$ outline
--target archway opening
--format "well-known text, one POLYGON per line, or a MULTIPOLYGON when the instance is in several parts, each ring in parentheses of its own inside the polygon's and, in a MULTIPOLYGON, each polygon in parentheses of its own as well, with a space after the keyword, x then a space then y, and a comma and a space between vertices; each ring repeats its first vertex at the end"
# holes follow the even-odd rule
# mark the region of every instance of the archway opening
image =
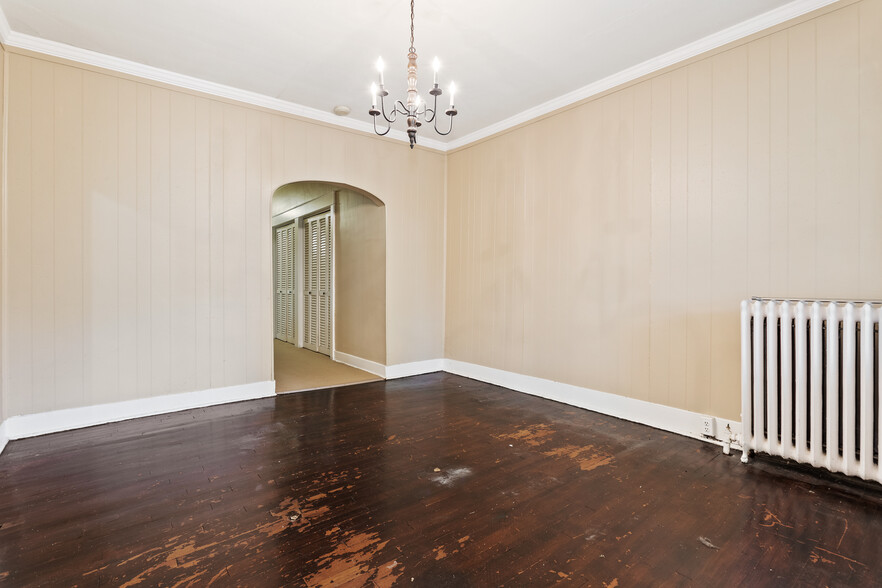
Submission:
POLYGON ((381 199, 349 185, 314 181, 301 181, 281 185, 273 194, 271 208, 273 247, 273 317, 274 375, 277 393, 344 385, 380 379, 386 359, 385 207, 381 199))

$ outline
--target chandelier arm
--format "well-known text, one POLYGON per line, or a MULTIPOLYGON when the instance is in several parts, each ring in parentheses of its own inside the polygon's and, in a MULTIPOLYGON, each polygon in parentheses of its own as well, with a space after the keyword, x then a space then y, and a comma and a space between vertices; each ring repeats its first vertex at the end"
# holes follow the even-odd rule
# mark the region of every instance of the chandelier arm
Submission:
POLYGON ((407 109, 406 105, 399 100, 397 100, 395 104, 395 112, 409 117, 410 113, 408 109, 407 109))
POLYGON ((442 132, 438 127, 438 117, 435 118, 434 124, 434 128, 437 134, 444 136, 448 135, 452 131, 453 123, 454 116, 448 114, 448 118, 450 122, 448 130, 446 132, 442 132))
POLYGON ((391 117, 386 114, 383 96, 381 94, 380 98, 381 112, 383 117, 389 125, 393 124, 397 118, 397 114, 395 110, 390 113, 391 117))
POLYGON ((426 123, 432 123, 436 119, 437 107, 438 94, 432 92, 434 100, 433 105, 431 109, 426 106, 426 112, 431 112, 431 116, 426 116, 426 123))
MULTIPOLYGON (((385 131, 381 132, 377 129, 377 118, 375 115, 373 118, 373 125, 375 133, 380 136, 384 136, 390 132, 392 124, 387 117, 387 127, 385 131)), ((385 113, 384 116, 385 119, 385 113)))

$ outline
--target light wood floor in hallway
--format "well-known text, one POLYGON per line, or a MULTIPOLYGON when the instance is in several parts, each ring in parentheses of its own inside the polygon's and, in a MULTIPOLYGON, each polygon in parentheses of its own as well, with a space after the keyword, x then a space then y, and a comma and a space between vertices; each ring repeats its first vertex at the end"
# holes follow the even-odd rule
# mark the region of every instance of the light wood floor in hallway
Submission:
POLYGON ((332 360, 327 356, 275 339, 274 344, 274 358, 276 389, 277 393, 290 392, 360 383, 382 380, 378 376, 332 360))

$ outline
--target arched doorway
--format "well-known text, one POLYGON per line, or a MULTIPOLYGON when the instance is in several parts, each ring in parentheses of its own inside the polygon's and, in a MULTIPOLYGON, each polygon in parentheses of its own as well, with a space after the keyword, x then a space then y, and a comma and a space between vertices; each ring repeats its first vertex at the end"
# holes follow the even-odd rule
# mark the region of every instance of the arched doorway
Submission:
POLYGON ((385 207, 382 201, 370 194, 350 186, 325 182, 301 181, 282 185, 272 194, 271 221, 273 236, 273 316, 274 375, 277 393, 343 385, 378 379, 386 360, 385 321, 385 207))

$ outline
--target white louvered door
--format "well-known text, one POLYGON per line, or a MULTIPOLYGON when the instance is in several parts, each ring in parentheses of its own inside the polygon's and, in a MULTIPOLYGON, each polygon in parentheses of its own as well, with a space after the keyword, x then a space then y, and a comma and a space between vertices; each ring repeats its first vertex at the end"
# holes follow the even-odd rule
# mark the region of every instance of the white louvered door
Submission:
POLYGON ((275 246, 276 244, 274 319, 276 338, 290 343, 296 343, 297 332, 296 325, 295 289, 296 232, 296 228, 294 224, 276 228, 275 246))
POLYGON ((318 221, 319 233, 318 245, 319 249, 319 278, 318 282, 319 290, 319 297, 318 306, 319 312, 318 351, 329 356, 331 352, 331 241, 331 215, 327 214, 319 217, 318 221))
POLYGON ((304 347, 327 355, 331 354, 331 338, 332 334, 331 313, 332 256, 331 213, 323 213, 306 219, 304 225, 306 250, 304 260, 304 347))

